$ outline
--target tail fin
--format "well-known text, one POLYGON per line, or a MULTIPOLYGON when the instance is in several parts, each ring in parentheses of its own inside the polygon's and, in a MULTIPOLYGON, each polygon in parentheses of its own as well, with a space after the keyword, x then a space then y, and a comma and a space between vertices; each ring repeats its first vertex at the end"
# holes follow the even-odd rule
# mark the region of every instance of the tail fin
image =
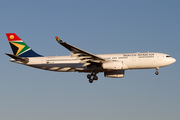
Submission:
POLYGON ((40 55, 35 52, 27 45, 14 33, 6 33, 6 35, 10 44, 11 47, 14 54, 15 55, 21 57, 39 57, 43 55, 40 55))

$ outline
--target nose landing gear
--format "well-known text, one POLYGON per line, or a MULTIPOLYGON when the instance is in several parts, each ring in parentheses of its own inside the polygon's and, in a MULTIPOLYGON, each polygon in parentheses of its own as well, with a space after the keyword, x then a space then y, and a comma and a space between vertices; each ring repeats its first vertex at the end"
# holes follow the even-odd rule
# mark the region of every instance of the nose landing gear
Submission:
POLYGON ((87 75, 88 80, 89 78, 89 83, 93 83, 94 80, 98 80, 98 77, 96 75, 97 73, 96 72, 92 72, 92 73, 87 75))
POLYGON ((157 67, 156 70, 155 74, 158 75, 159 74, 158 70, 160 69, 157 67))

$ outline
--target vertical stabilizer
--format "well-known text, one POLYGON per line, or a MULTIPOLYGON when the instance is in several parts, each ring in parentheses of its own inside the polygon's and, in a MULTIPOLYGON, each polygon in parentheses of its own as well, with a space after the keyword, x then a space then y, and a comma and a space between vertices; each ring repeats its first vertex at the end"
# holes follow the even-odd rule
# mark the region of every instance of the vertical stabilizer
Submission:
POLYGON ((6 35, 10 44, 11 47, 14 54, 15 55, 21 57, 38 57, 42 56, 40 55, 35 52, 26 44, 14 33, 6 33, 6 35))

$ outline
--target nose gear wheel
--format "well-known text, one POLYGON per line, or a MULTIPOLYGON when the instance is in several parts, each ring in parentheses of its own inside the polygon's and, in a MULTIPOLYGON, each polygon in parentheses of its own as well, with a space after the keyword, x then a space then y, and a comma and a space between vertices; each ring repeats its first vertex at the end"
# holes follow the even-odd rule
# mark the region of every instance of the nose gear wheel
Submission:
POLYGON ((159 74, 158 70, 160 69, 157 67, 156 70, 155 74, 158 75, 159 74))

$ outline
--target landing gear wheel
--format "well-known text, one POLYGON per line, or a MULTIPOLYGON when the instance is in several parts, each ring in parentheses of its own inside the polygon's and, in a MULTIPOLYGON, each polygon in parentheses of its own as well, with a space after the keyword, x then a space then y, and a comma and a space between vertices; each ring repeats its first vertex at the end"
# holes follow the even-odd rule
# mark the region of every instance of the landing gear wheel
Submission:
POLYGON ((90 79, 91 77, 90 73, 89 75, 88 73, 87 78, 90 79))
POLYGON ((91 76, 92 74, 92 76, 96 76, 96 72, 92 72, 91 76))
POLYGON ((91 79, 89 79, 89 83, 93 83, 93 80, 91 79))
POLYGON ((154 73, 157 75, 160 73, 157 71, 154 73))
POLYGON ((93 83, 94 80, 98 80, 98 78, 96 74, 98 73, 93 71, 92 72, 92 73, 87 75, 88 80, 89 78, 89 83, 93 83))
POLYGON ((93 80, 98 80, 98 78, 99 77, 95 76, 94 75, 93 80))

